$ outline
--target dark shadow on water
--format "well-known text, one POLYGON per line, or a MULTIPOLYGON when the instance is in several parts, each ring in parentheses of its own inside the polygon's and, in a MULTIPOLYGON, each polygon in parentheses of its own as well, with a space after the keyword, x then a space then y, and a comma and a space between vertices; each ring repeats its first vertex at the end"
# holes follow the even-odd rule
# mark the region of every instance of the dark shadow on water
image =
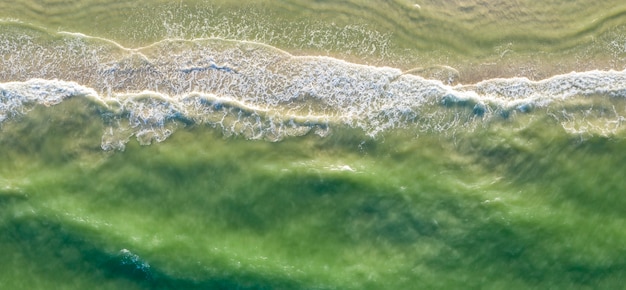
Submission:
MULTIPOLYGON (((605 285, 606 289, 614 289, 620 281, 615 278, 623 276, 626 270, 626 261, 618 259, 601 262, 582 261, 572 255, 548 251, 550 233, 538 227, 526 224, 517 224, 499 221, 484 221, 471 226, 464 233, 449 236, 443 241, 449 244, 450 250, 443 253, 434 260, 428 262, 431 267, 454 271, 458 269, 476 269, 476 275, 502 279, 519 280, 529 287, 564 289, 591 289, 600 285, 605 285)), ((614 257, 626 257, 626 251, 616 249, 614 257)), ((474 287, 481 287, 478 282, 474 287)))
MULTIPOLYGON (((29 218, 17 218, 0 224, 0 230, 3 234, 0 238, 0 243, 18 248, 21 255, 25 255, 37 269, 44 272, 48 275, 65 272, 74 273, 93 279, 94 283, 101 281, 107 285, 116 284, 136 287, 140 289, 300 289, 307 288, 297 282, 277 277, 264 276, 259 274, 240 272, 224 268, 218 273, 208 273, 202 278, 185 277, 185 273, 168 273, 149 263, 130 251, 117 249, 118 245, 101 243, 96 234, 59 221, 52 221, 44 217, 31 217, 29 218)), ((61 283, 71 283, 71 281, 57 281, 61 283)))

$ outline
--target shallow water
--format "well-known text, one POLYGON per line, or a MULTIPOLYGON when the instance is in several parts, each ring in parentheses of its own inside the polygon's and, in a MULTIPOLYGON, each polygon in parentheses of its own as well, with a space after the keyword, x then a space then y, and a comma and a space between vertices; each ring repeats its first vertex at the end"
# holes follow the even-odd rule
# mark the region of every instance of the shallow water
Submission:
POLYGON ((623 127, 626 113, 626 6, 620 2, 534 1, 252 1, 245 6, 227 1, 153 1, 149 3, 104 1, 0 1, 0 255, 7 269, 0 272, 0 288, 15 289, 492 289, 620 289, 626 279, 626 195, 626 141, 623 127))

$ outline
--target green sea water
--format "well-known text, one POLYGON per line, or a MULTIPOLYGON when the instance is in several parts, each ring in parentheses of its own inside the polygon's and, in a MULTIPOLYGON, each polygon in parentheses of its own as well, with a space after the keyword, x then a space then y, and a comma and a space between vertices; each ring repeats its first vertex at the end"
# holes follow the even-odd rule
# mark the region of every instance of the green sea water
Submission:
POLYGON ((623 289, 626 279, 626 9, 622 1, 359 1, 150 1, 106 1, 0 0, 0 289, 623 289))

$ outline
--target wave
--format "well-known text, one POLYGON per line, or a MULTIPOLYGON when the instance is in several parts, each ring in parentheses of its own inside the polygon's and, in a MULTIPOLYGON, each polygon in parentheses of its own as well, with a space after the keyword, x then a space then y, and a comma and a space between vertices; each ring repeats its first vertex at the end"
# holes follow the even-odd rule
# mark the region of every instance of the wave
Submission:
POLYGON ((164 140, 181 124, 204 124, 219 128, 227 135, 241 135, 247 138, 275 141, 312 132, 325 137, 333 126, 347 126, 361 129, 371 137, 396 128, 412 128, 419 131, 442 132, 468 131, 495 120, 506 120, 517 114, 527 114, 534 110, 551 115, 572 133, 591 131, 612 134, 621 127, 626 109, 622 101, 626 96, 626 71, 598 71, 574 72, 536 81, 525 78, 491 79, 474 84, 450 86, 439 80, 427 79, 395 68, 361 65, 323 56, 295 56, 266 44, 213 38, 188 40, 166 39, 144 47, 129 48, 108 39, 67 32, 50 33, 25 26, 0 36, 0 108, 0 122, 24 114, 35 105, 53 106, 68 98, 80 96, 90 98, 104 109, 109 127, 103 136, 102 149, 122 149, 131 136, 135 136, 143 144, 164 140))
MULTIPOLYGON (((308 113, 304 112, 297 100, 290 102, 279 102, 281 106, 272 106, 270 101, 264 105, 258 100, 247 102, 230 97, 223 97, 208 93, 194 92, 174 96, 148 91, 101 96, 92 88, 67 81, 34 79, 23 82, 0 83, 0 122, 25 114, 36 105, 53 106, 73 97, 84 97, 99 105, 108 126, 103 135, 101 147, 106 150, 122 149, 133 135, 143 145, 164 140, 174 132, 179 125, 204 124, 219 128, 226 136, 240 135, 250 139, 277 141, 287 137, 305 135, 312 131, 321 136, 326 136, 333 126, 345 125, 360 128, 372 136, 397 128, 412 128, 421 131, 448 133, 458 130, 472 130, 493 120, 506 120, 514 114, 529 114, 534 110, 549 108, 551 114, 566 127, 580 121, 589 125, 592 120, 601 123, 595 127, 608 134, 616 132, 625 121, 623 104, 626 96, 626 72, 611 72, 594 71, 582 73, 572 73, 537 82, 533 82, 526 79, 499 79, 484 81, 476 85, 449 87, 435 81, 429 81, 412 76, 402 75, 385 86, 380 95, 364 99, 359 95, 350 96, 309 97, 308 113), (602 106, 598 100, 609 102, 602 106), (324 110, 313 111, 314 106, 324 110), (592 110, 599 114, 592 117, 592 110), (594 101, 584 103, 585 98, 594 101)), ((582 128, 570 128, 577 134, 582 128)))

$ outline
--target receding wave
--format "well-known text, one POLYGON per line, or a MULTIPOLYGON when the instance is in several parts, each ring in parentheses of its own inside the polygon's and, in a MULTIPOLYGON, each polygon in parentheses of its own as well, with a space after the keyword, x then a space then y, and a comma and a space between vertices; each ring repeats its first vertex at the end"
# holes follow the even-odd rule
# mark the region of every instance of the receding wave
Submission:
POLYGON ((133 135, 143 144, 164 140, 181 125, 203 124, 219 128, 226 135, 240 135, 247 138, 275 141, 312 132, 325 137, 334 126, 347 126, 361 129, 371 137, 392 129, 449 133, 470 131, 493 122, 509 120, 519 115, 540 114, 552 116, 572 133, 612 134, 621 128, 626 110, 626 71, 601 71, 575 72, 537 81, 524 78, 490 79, 475 84, 450 86, 438 80, 427 79, 393 68, 361 65, 327 57, 297 56, 261 43, 213 38, 188 40, 166 39, 142 48, 127 48, 111 40, 68 32, 48 33, 26 25, 0 36, 0 82, 0 122, 24 114, 35 105, 53 106, 70 97, 85 96, 102 106, 109 126, 103 135, 102 149, 124 149, 124 145, 133 135))
POLYGON ((174 1, 157 0, 141 4, 129 2, 103 3, 93 0, 64 1, 56 3, 38 0, 13 1, 0 2, 0 18, 13 18, 47 27, 58 28, 106 37, 129 46, 140 46, 167 38, 206 38, 210 37, 253 41, 267 44, 301 54, 320 54, 345 58, 367 64, 388 65, 405 69, 443 65, 457 67, 464 81, 476 81, 483 78, 519 76, 522 69, 523 75, 536 80, 574 70, 611 69, 623 69, 626 59, 624 16, 626 12, 625 4, 617 0, 596 2, 582 1, 570 1, 565 5, 558 1, 495 1, 485 5, 484 1, 419 1, 397 0, 380 2, 280 0, 267 5, 266 0, 249 1, 245 8, 230 1, 174 1), (476 65, 483 66, 483 75, 471 71, 476 65))

